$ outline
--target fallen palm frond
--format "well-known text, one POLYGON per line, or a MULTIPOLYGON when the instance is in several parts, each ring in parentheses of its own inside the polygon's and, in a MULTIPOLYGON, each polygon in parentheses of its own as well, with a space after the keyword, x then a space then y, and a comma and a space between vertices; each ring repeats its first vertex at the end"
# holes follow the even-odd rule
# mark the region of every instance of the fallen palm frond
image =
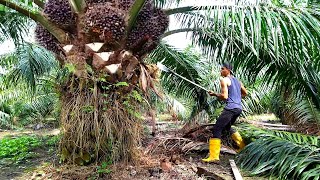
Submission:
POLYGON ((150 146, 146 152, 147 153, 151 153, 155 151, 158 147, 162 147, 166 150, 171 151, 175 149, 175 148, 180 149, 184 146, 190 142, 192 142, 192 140, 185 138, 176 137, 170 136, 166 136, 168 137, 160 137, 150 146))
MULTIPOLYGON (((183 151, 186 155, 187 154, 191 152, 208 151, 209 149, 208 143, 200 142, 189 142, 189 143, 182 147, 182 153, 183 151)), ((221 147, 220 152, 222 153, 226 153, 234 155, 238 153, 237 152, 229 147, 222 144, 221 147)))
MULTIPOLYGON (((208 143, 186 138, 177 137, 173 136, 167 136, 163 137, 160 137, 153 142, 147 149, 144 154, 148 154, 152 153, 158 149, 161 148, 168 152, 172 152, 176 151, 186 154, 193 152, 197 152, 208 151, 208 143)), ((226 153, 234 155, 236 154, 236 152, 228 146, 222 145, 221 150, 222 153, 226 153)), ((223 141, 227 143, 224 144, 228 144, 224 137, 223 141)))
POLYGON ((191 142, 187 143, 183 148, 182 146, 182 151, 187 154, 188 153, 191 151, 199 151, 208 150, 208 145, 207 143, 199 142, 191 142))
POLYGON ((272 177, 275 176, 281 179, 319 179, 320 169, 320 141, 318 137, 303 135, 297 133, 293 133, 276 131, 265 131, 254 128, 246 127, 245 134, 250 128, 251 135, 255 140, 244 148, 239 155, 237 160, 241 168, 253 175, 263 175, 272 177))

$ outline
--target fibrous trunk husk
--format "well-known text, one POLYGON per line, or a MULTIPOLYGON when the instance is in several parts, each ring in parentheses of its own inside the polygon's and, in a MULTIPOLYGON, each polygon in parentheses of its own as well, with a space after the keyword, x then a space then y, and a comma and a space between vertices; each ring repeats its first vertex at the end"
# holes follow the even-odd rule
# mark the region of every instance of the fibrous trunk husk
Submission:
POLYGON ((135 154, 138 153, 137 148, 140 142, 141 130, 141 120, 139 115, 140 109, 143 105, 143 94, 147 92, 149 87, 154 88, 152 78, 156 76, 157 71, 156 66, 146 66, 130 53, 124 51, 122 52, 116 52, 114 56, 110 55, 109 58, 118 58, 114 61, 120 62, 115 70, 106 71, 107 66, 99 70, 90 72, 85 65, 86 58, 84 53, 75 53, 68 56, 66 62, 75 66, 75 70, 68 77, 65 83, 61 88, 61 100, 62 104, 61 115, 61 121, 63 135, 60 144, 61 160, 72 162, 82 165, 95 161, 106 161, 108 160, 117 161, 121 160, 128 161, 134 160, 135 154), (138 89, 143 89, 143 92, 138 89))
MULTIPOLYGON (((141 128, 140 121, 133 112, 138 112, 139 107, 135 104, 135 100, 128 95, 119 96, 117 92, 106 91, 105 92, 99 87, 98 82, 94 80, 87 82, 81 87, 79 86, 80 82, 74 80, 73 88, 69 87, 69 90, 62 94, 61 101, 62 99, 61 120, 63 131, 63 136, 60 144, 61 158, 64 161, 71 161, 81 165, 95 161, 104 161, 109 160, 116 161, 121 160, 128 161, 135 157, 136 148, 139 143, 141 128), (129 105, 125 105, 125 100, 129 105)), ((117 91, 125 91, 120 89, 117 91)))

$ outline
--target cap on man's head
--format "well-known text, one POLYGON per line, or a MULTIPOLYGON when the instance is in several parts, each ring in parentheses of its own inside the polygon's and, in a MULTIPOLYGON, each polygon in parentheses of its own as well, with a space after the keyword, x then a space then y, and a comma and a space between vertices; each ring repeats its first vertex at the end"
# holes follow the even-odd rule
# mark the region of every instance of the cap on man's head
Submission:
POLYGON ((225 67, 230 70, 230 73, 233 74, 233 68, 231 64, 229 63, 225 63, 227 62, 223 63, 222 67, 225 67))

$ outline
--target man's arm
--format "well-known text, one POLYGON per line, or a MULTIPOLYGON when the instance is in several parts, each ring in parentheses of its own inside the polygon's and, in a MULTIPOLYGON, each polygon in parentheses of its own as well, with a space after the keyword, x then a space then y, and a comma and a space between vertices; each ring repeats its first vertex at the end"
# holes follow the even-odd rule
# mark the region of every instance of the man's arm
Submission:
POLYGON ((221 89, 221 93, 219 94, 220 93, 215 93, 211 91, 207 92, 212 96, 216 96, 218 99, 222 100, 226 100, 228 97, 228 92, 227 83, 225 79, 224 78, 220 80, 221 89))
POLYGON ((243 84, 241 82, 241 96, 243 97, 247 96, 247 91, 243 84))

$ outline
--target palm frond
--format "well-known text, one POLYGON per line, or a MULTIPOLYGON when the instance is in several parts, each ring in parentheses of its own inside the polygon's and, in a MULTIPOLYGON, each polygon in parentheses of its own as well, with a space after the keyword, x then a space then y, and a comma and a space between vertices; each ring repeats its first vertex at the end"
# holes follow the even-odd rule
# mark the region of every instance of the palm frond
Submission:
POLYGON ((179 4, 182 0, 154 0, 153 2, 156 7, 165 8, 167 7, 178 6, 179 4))
MULTIPOLYGON (((27 87, 25 85, 21 84, 17 85, 19 86, 5 86, 1 87, 0 94, 0 106, 2 106, 6 105, 11 104, 16 101, 21 97, 28 96, 31 94, 29 91, 26 91, 27 87)), ((3 84, 3 81, 2 82, 3 84)))
POLYGON ((243 132, 251 134, 251 137, 257 139, 245 147, 245 149, 241 152, 237 158, 241 168, 249 172, 253 175, 264 175, 273 177, 274 176, 280 179, 302 179, 317 178, 317 175, 311 173, 307 174, 307 172, 313 172, 320 173, 319 169, 317 166, 320 161, 320 148, 319 139, 316 137, 298 134, 298 133, 281 132, 275 131, 265 131, 250 127, 247 126, 243 132))
MULTIPOLYGON (((184 51, 178 50, 165 44, 160 44, 156 50, 149 56, 153 62, 161 62, 169 68, 173 70, 184 77, 196 83, 213 90, 218 90, 212 88, 219 88, 218 84, 216 85, 209 81, 212 76, 211 71, 213 66, 208 62, 201 58, 201 56, 194 54, 192 50, 188 49, 184 51)), ((192 102, 192 112, 190 116, 191 118, 203 110, 209 111, 210 107, 208 104, 208 96, 207 92, 188 82, 182 79, 171 74, 162 73, 161 79, 161 83, 166 91, 171 94, 175 94, 176 96, 181 98, 190 99, 188 102, 192 102)))
POLYGON ((295 94, 286 92, 282 92, 283 90, 282 91, 278 90, 277 92, 272 95, 273 96, 271 101, 270 102, 271 106, 271 110, 285 123, 294 124, 298 125, 299 124, 306 124, 312 122, 319 122, 320 117, 320 113, 319 109, 316 108, 314 104, 309 97, 306 97, 300 93, 295 94))
POLYGON ((10 121, 10 115, 5 112, 1 111, 0 112, 0 127, 5 127, 7 128, 12 126, 11 122, 10 121))
MULTIPOLYGON (((196 56, 189 53, 177 50, 172 47, 165 44, 160 44, 156 50, 150 55, 151 60, 155 63, 157 62, 161 62, 169 68, 173 70, 182 76, 198 84, 200 84, 200 77, 198 72, 196 69, 197 66, 197 69, 201 68, 201 61, 199 64, 199 57, 196 56)), ((177 91, 177 93, 181 93, 184 91, 179 88, 182 87, 193 87, 189 89, 194 89, 195 86, 188 82, 184 80, 169 73, 162 73, 163 78, 161 79, 168 80, 172 80, 173 83, 167 85, 171 90, 172 88, 177 91)), ((189 93, 194 94, 198 92, 196 91, 202 91, 199 89, 195 89, 197 90, 189 93)))
POLYGON ((314 45, 317 45, 311 49, 319 47, 319 32, 318 28, 319 24, 319 20, 315 17, 317 13, 316 9, 306 8, 293 9, 291 8, 282 8, 264 5, 252 6, 246 6, 212 6, 207 12, 206 16, 196 13, 185 12, 178 15, 182 27, 187 27, 192 28, 197 27, 201 27, 202 31, 194 32, 192 38, 194 43, 197 44, 211 52, 209 55, 212 57, 217 43, 218 43, 222 46, 223 42, 228 38, 230 42, 230 46, 236 51, 242 51, 246 48, 259 57, 260 48, 263 50, 267 48, 273 52, 268 53, 270 57, 275 57, 279 58, 279 52, 288 54, 292 51, 298 50, 302 54, 302 44, 309 44, 308 49, 314 45), (298 45, 296 49, 292 45, 298 45), (211 43, 210 40, 211 40, 216 43, 211 43))
POLYGON ((42 120, 51 115, 55 110, 58 103, 58 98, 56 94, 54 93, 50 93, 52 94, 44 95, 39 95, 31 100, 28 104, 30 107, 32 111, 32 112, 31 116, 36 120, 42 120))
POLYGON ((1 75, 0 102, 1 111, 5 110, 5 108, 9 108, 9 112, 6 112, 6 116, 1 116, 3 120, 10 124, 13 119, 19 121, 19 123, 24 122, 31 123, 31 120, 37 120, 42 119, 51 114, 55 108, 54 104, 57 100, 55 89, 56 86, 57 74, 54 70, 58 67, 53 55, 41 47, 30 43, 24 43, 19 45, 14 53, 2 55, 1 57, 1 65, 7 72, 1 75))
POLYGON ((26 44, 19 46, 14 57, 16 58, 18 62, 15 66, 10 72, 8 78, 8 83, 16 84, 22 80, 26 81, 34 91, 36 84, 36 78, 41 76, 51 71, 52 69, 57 68, 57 63, 53 55, 48 51, 41 47, 34 44, 26 43, 26 44))
POLYGON ((256 80, 261 71, 265 72, 264 77, 264 82, 284 86, 293 86, 296 91, 303 92, 306 96, 310 97, 318 109, 320 108, 320 103, 318 94, 319 90, 319 76, 316 76, 320 68, 318 51, 319 47, 320 37, 319 7, 292 7, 285 6, 277 7, 271 4, 262 4, 255 6, 250 5, 232 6, 213 6, 207 12, 206 17, 198 12, 187 12, 179 14, 178 17, 182 28, 203 28, 192 33, 192 40, 195 45, 199 45, 203 51, 209 58, 216 59, 220 62, 226 59, 234 64, 236 69, 241 67, 252 80, 256 80))
POLYGON ((7 10, 1 11, 0 9, 0 42, 2 42, 5 40, 12 40, 16 44, 20 43, 25 40, 28 34, 32 28, 29 27, 32 27, 34 23, 27 17, 19 13, 7 10))

